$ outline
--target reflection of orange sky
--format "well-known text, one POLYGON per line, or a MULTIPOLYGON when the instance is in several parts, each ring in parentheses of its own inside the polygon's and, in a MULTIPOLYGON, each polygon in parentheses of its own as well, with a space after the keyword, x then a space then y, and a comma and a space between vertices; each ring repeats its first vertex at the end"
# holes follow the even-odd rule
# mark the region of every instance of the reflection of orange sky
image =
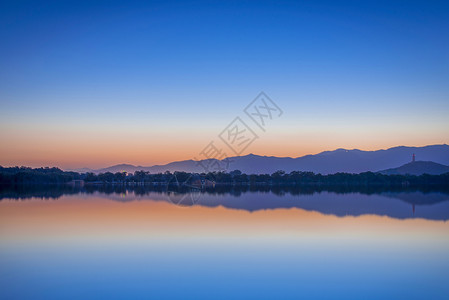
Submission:
POLYGON ((306 239, 324 237, 337 237, 343 239, 363 239, 368 236, 372 239, 376 237, 384 242, 392 239, 409 241, 420 237, 420 243, 427 239, 434 244, 442 243, 448 240, 449 222, 431 221, 420 219, 400 220, 371 215, 358 217, 339 217, 296 209, 281 209, 250 212, 239 210, 232 210, 221 207, 213 208, 197 206, 186 208, 179 208, 166 202, 142 201, 118 202, 97 198, 88 198, 80 200, 70 196, 64 196, 57 200, 10 201, 4 200, 0 202, 0 226, 1 238, 7 240, 16 240, 38 238, 60 239, 78 236, 107 239, 117 237, 140 238, 183 237, 192 235, 207 237, 258 237, 281 237, 297 239, 306 239))

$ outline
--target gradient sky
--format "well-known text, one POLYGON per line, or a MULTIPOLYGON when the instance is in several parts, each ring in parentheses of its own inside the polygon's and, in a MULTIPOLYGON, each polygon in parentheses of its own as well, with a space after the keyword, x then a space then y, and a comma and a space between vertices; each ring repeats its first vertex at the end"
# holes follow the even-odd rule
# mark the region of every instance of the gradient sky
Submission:
POLYGON ((2 1, 0 5, 0 165, 57 166, 64 168, 101 167, 119 163, 146 165, 193 158, 237 116, 244 118, 243 108, 263 90, 285 111, 281 118, 273 121, 264 133, 245 119, 260 137, 244 153, 294 157, 342 147, 372 150, 400 145, 416 146, 449 143, 449 3, 445 1, 256 1, 189 2, 73 1, 2 1))

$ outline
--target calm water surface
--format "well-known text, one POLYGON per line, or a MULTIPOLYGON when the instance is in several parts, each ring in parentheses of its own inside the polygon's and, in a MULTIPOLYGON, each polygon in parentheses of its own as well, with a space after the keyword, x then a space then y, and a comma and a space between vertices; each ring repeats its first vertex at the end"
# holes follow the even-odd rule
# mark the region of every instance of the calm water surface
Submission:
POLYGON ((36 191, 7 191, 0 194, 0 299, 293 299, 449 299, 449 197, 446 193, 410 191, 406 192, 352 193, 316 192, 299 193, 271 191, 177 194, 153 191, 143 193, 135 190, 55 192, 42 190, 36 191), (179 205, 190 201, 196 205, 179 205))

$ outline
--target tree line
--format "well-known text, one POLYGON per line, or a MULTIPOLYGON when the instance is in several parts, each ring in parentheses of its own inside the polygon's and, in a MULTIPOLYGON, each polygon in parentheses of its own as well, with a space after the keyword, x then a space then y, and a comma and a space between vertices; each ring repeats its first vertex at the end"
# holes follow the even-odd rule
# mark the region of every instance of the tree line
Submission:
POLYGON ((62 184, 78 179, 82 179, 83 175, 76 172, 67 172, 55 167, 43 167, 39 168, 21 167, 10 167, 6 168, 0 166, 0 184, 62 184))
POLYGON ((177 172, 169 172, 153 174, 145 171, 137 171, 133 173, 119 172, 114 173, 108 172, 101 174, 69 172, 56 168, 0 167, 0 184, 61 184, 68 183, 74 180, 82 180, 87 184, 117 184, 140 185, 202 185, 206 186, 217 185, 328 185, 367 186, 371 185, 378 186, 417 186, 430 185, 449 186, 449 173, 438 175, 432 175, 424 174, 419 176, 411 175, 384 175, 379 173, 367 172, 357 174, 347 173, 339 173, 324 175, 311 172, 294 171, 289 173, 280 171, 270 174, 245 174, 238 170, 227 172, 199 173, 177 172))

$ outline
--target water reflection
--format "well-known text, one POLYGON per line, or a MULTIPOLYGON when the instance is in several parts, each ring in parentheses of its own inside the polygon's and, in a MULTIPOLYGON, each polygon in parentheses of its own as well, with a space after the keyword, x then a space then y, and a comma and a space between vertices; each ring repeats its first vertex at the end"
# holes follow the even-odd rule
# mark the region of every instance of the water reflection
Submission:
POLYGON ((124 202, 138 200, 161 201, 167 201, 179 207, 198 205, 209 207, 222 206, 226 208, 253 211, 269 209, 296 208, 339 216, 356 216, 370 214, 385 216, 401 219, 408 218, 421 218, 433 220, 449 220, 449 190, 427 188, 423 189, 391 188, 377 188, 373 187, 355 188, 340 186, 321 187, 301 186, 219 186, 212 188, 199 189, 187 187, 159 186, 154 187, 142 186, 128 187, 130 186, 110 185, 104 186, 100 185, 79 187, 67 186, 16 186, 0 187, 0 199, 58 199, 65 195, 74 195, 81 194, 85 195, 104 194, 111 200, 124 202))
POLYGON ((448 280, 449 258, 449 222, 444 222, 448 216, 448 194, 443 191, 397 190, 368 191, 291 189, 287 188, 228 189, 202 190, 197 205, 182 209, 172 203, 170 197, 184 196, 186 191, 157 189, 114 187, 19 187, 2 189, 0 207, 0 299, 271 299, 446 299, 449 292, 448 280))

